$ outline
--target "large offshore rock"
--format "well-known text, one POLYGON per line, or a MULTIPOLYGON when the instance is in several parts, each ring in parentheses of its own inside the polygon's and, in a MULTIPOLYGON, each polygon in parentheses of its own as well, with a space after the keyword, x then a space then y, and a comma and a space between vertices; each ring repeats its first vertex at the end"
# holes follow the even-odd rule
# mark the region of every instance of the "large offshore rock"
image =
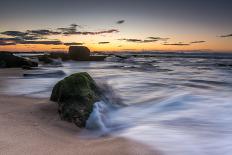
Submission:
POLYGON ((88 61, 90 57, 90 51, 87 47, 83 46, 70 46, 69 49, 69 55, 70 59, 75 60, 84 61, 88 61))
POLYGON ((85 127, 87 119, 88 119, 91 112, 92 112, 94 103, 100 100, 101 93, 95 82, 88 73, 82 72, 84 73, 77 73, 69 76, 60 81, 54 86, 50 99, 51 100, 58 103, 58 111, 61 118, 61 119, 66 121, 75 123, 78 127, 85 127))
POLYGON ((0 68, 10 68, 25 67, 25 66, 28 67, 37 67, 38 65, 37 63, 23 58, 16 56, 13 55, 13 54, 6 52, 0 52, 0 68))

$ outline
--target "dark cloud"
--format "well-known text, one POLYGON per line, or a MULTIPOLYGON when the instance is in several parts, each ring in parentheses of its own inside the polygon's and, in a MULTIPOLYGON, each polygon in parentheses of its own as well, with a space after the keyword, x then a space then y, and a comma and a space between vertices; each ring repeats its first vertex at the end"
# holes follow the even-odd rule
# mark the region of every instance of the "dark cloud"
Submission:
POLYGON ((74 34, 77 30, 78 25, 76 24, 71 24, 69 27, 61 28, 56 29, 62 32, 61 33, 69 35, 67 34, 74 34))
POLYGON ((26 31, 29 32, 27 33, 33 36, 43 36, 54 35, 58 35, 62 33, 60 32, 53 31, 51 30, 42 29, 40 30, 30 30, 26 31))
POLYGON ((149 43, 159 41, 157 40, 151 40, 153 39, 149 40, 148 39, 141 41, 144 43, 149 43))
POLYGON ((44 39, 43 35, 49 35, 48 32, 50 30, 35 30, 31 31, 24 32, 16 31, 6 31, 1 33, 1 34, 6 35, 12 37, 18 38, 22 40, 33 40, 44 39))
POLYGON ((47 40, 43 41, 23 41, 18 44, 36 44, 51 45, 62 45, 63 43, 61 41, 57 40, 50 40, 46 41, 47 40))
POLYGON ((63 43, 64 45, 69 46, 79 45, 83 45, 85 43, 78 43, 73 42, 69 43, 63 43))
POLYGON ((148 37, 148 39, 153 40, 162 41, 166 41, 170 39, 171 38, 167 38, 155 37, 148 37))
POLYGON ((27 35, 29 34, 25 32, 15 31, 4 31, 6 32, 2 32, 1 34, 9 36, 18 37, 22 37, 27 35))
POLYGON ((125 20, 120 20, 115 23, 120 24, 126 23, 125 22, 125 20))
POLYGON ((17 45, 13 42, 9 42, 1 41, 0 39, 0 46, 15 45, 17 45))
POLYGON ((205 43, 207 41, 192 41, 194 42, 190 42, 190 44, 196 44, 201 43, 205 43))
POLYGON ((98 42, 98 44, 109 44, 111 42, 98 42))
POLYGON ((62 45, 63 43, 61 41, 57 40, 25 40, 15 37, 17 38, 0 38, 0 45, 9 45, 24 44, 37 44, 52 45, 62 45))
MULTIPOLYGON (((4 46, 5 45, 30 44, 35 44, 54 45, 64 45, 68 46, 75 45, 82 45, 85 43, 73 43, 75 42, 67 43, 62 43, 61 41, 57 40, 50 40, 47 38, 48 36, 59 35, 98 35, 103 34, 116 33, 120 31, 116 29, 112 29, 100 31, 77 31, 77 27, 81 28, 81 26, 76 24, 71 24, 69 27, 65 28, 58 28, 56 31, 52 30, 45 29, 33 30, 27 30, 26 32, 16 31, 9 31, 1 32, 0 34, 8 37, 3 38, 5 37, 0 38, 0 45, 4 46)), ((106 42, 101 42, 98 44, 106 44, 106 42)))
POLYGON ((189 46, 191 44, 185 43, 180 42, 178 43, 164 43, 163 45, 177 46, 189 46))
POLYGON ((93 32, 89 31, 82 31, 81 33, 81 31, 73 33, 70 33, 70 35, 78 34, 79 35, 93 35, 106 34, 113 33, 117 33, 120 31, 116 29, 109 29, 111 30, 97 31, 93 32))
POLYGON ((224 38, 228 37, 232 37, 232 34, 228 34, 226 35, 221 35, 220 37, 224 38))
POLYGON ((130 42, 134 42, 138 43, 142 41, 141 39, 129 39, 123 38, 125 39, 118 39, 118 40, 130 42))
POLYGON ((3 46, 12 45, 16 45, 17 43, 18 42, 23 41, 21 39, 17 38, 0 38, 0 45, 3 46))
POLYGON ((77 27, 82 28, 82 26, 74 24, 72 24, 68 27, 64 28, 60 28, 56 29, 61 32, 58 32, 65 35, 94 35, 103 34, 112 33, 116 33, 120 31, 116 29, 112 29, 101 31, 77 31, 77 27))
POLYGON ((139 43, 148 43, 155 42, 158 40, 148 39, 143 40, 141 39, 129 39, 123 38, 125 39, 118 39, 118 40, 130 42, 139 43))

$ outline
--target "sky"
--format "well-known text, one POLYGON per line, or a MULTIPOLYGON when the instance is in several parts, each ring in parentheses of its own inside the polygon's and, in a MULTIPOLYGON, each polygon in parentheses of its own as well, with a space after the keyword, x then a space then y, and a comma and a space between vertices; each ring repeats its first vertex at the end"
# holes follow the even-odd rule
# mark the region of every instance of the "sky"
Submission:
POLYGON ((89 47, 93 51, 190 51, 205 51, 232 52, 232 0, 93 0, 36 0, 2 0, 0 7, 0 51, 66 51, 70 45, 81 45, 89 47))

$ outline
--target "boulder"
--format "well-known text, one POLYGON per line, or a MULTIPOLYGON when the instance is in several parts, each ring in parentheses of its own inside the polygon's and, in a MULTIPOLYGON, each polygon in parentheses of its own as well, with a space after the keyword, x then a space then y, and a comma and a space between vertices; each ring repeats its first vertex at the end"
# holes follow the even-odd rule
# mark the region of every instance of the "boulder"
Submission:
POLYGON ((90 51, 87 47, 83 46, 70 46, 69 49, 69 55, 70 59, 74 60, 85 61, 89 60, 90 56, 90 51))
POLYGON ((0 52, 0 67, 3 68, 10 68, 25 67, 25 66, 30 67, 36 67, 39 65, 35 62, 31 61, 27 59, 16 56, 11 53, 5 52, 0 52))
POLYGON ((54 87, 51 95, 50 100, 58 103, 58 112, 62 120, 75 123, 79 128, 85 127, 87 119, 88 119, 91 112, 92 112, 94 103, 100 100, 101 96, 100 90, 99 89, 95 82, 88 73, 84 72, 80 73, 77 73, 65 78, 57 83, 54 87))

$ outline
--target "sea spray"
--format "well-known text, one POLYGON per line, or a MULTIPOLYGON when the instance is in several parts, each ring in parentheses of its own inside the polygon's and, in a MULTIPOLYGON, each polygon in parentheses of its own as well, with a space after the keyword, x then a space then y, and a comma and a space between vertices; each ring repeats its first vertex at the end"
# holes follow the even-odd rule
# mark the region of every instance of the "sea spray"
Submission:
POLYGON ((104 113, 105 115, 105 111, 107 107, 105 103, 102 101, 98 102, 97 101, 94 105, 93 110, 89 117, 89 118, 86 123, 86 128, 90 130, 94 130, 99 132, 103 132, 101 133, 106 134, 108 131, 107 127, 105 125, 105 121, 106 119, 104 113))
MULTIPOLYGON (((128 62, 66 62, 63 67, 59 68, 69 75, 76 72, 87 71, 97 81, 105 83, 113 89, 105 89, 107 94, 105 98, 95 106, 90 118, 91 122, 87 124, 88 132, 85 136, 89 136, 91 134, 101 136, 106 133, 115 136, 123 136, 146 144, 157 150, 161 150, 166 155, 196 155, 231 155, 232 149, 232 119, 231 115, 232 111, 232 98, 231 94, 232 90, 232 76, 231 63, 231 59, 227 59, 227 56, 222 59, 213 59, 214 55, 210 56, 207 55, 203 57, 185 58, 177 56, 175 57, 148 57, 149 55, 143 58, 135 57, 128 62), (118 106, 119 101, 127 106, 118 106)), ((8 78, 4 84, 0 89, 1 92, 20 93, 35 95, 34 92, 38 92, 48 88, 52 88, 59 78, 29 78, 15 77, 13 78, 8 78)), ((46 90, 50 93, 51 90, 46 90)))

